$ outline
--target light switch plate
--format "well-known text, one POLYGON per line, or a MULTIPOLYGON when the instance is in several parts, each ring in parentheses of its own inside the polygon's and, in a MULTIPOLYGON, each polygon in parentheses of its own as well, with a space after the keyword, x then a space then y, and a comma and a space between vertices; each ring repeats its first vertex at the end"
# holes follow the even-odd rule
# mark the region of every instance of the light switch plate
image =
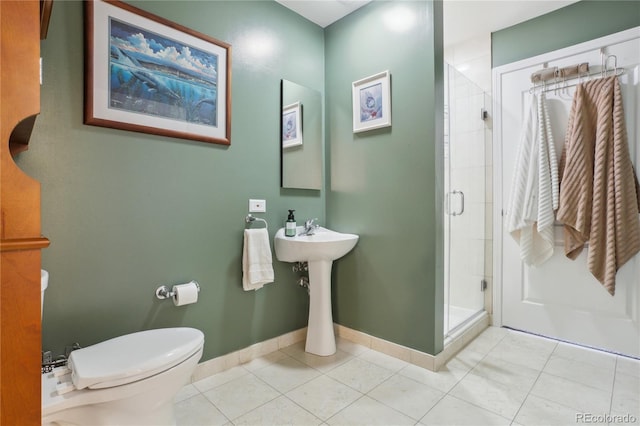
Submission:
POLYGON ((257 212, 266 212, 266 200, 258 199, 250 199, 249 202, 249 211, 250 213, 257 212))

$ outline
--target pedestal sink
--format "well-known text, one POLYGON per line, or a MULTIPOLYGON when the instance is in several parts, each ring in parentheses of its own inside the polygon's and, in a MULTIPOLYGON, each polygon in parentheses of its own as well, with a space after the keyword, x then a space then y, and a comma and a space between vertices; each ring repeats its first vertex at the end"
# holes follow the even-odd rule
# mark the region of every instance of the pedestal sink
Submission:
POLYGON ((320 227, 315 230, 313 235, 299 235, 303 230, 302 226, 297 228, 296 236, 287 238, 284 234, 284 228, 279 229, 275 235, 274 244, 277 260, 288 262, 308 262, 310 303, 307 335, 305 351, 317 355, 326 356, 336 353, 336 346, 333 326, 331 302, 331 271, 333 261, 343 256, 353 249, 359 239, 358 235, 337 232, 320 227))

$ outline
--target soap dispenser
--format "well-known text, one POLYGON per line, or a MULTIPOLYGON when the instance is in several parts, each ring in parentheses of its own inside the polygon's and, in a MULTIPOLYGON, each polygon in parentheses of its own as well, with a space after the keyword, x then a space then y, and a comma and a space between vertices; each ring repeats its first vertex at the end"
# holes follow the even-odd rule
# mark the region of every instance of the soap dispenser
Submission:
POLYGON ((285 236, 290 237, 294 237, 296 234, 296 224, 293 212, 294 213, 295 210, 291 210, 291 209, 290 208, 288 217, 285 226, 285 236))

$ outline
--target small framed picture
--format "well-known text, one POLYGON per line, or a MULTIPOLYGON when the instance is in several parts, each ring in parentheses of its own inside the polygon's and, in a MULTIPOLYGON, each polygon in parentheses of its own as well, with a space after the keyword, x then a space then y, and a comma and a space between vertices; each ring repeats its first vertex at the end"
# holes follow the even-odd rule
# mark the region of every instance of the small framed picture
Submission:
POLYGON ((356 133, 391 126, 391 101, 390 78, 389 70, 370 76, 352 83, 353 111, 353 132, 356 133))
POLYGON ((282 144, 283 148, 290 148, 295 146, 299 146, 303 144, 302 111, 302 105, 299 101, 283 107, 282 112, 282 144))

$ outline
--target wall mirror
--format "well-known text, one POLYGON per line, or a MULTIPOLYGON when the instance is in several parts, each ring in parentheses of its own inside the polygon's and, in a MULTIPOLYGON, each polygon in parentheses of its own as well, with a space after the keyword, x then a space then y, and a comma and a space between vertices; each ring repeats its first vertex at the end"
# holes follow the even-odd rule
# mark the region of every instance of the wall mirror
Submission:
POLYGON ((322 105, 320 92, 286 80, 281 81, 281 130, 280 135, 281 167, 281 187, 286 188, 309 189, 320 190, 322 186, 323 171, 322 138, 322 105))

